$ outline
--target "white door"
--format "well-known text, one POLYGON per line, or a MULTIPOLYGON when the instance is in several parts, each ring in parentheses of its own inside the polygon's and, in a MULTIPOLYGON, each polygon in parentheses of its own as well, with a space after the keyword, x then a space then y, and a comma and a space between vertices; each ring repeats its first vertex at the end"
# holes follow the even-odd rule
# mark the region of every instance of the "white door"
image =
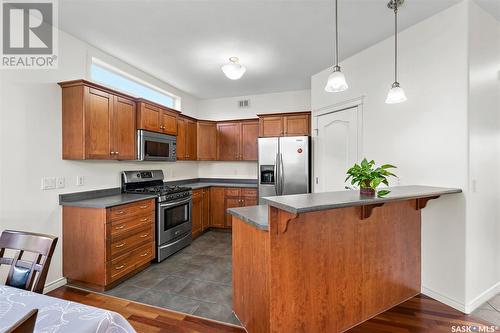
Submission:
POLYGON ((358 107, 349 108, 349 109, 318 116, 317 123, 317 135, 315 145, 315 192, 320 192, 344 190, 346 185, 344 181, 346 177, 346 172, 348 168, 358 161, 360 151, 359 146, 359 132, 361 131, 358 120, 358 107))

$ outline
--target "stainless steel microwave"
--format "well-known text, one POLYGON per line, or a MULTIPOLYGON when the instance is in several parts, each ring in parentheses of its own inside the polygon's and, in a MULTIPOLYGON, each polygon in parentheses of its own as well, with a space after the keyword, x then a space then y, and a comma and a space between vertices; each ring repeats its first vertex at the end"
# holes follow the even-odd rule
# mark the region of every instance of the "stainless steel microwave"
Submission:
POLYGON ((137 148, 138 160, 143 161, 176 161, 176 137, 174 136, 143 130, 137 130, 137 148))

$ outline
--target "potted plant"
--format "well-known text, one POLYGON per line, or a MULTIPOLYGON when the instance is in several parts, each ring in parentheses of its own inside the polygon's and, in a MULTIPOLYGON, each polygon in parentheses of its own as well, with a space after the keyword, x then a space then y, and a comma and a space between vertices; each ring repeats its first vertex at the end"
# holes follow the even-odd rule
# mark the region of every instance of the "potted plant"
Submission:
POLYGON ((388 177, 398 177, 387 169, 397 168, 389 163, 375 168, 375 160, 368 161, 365 157, 360 164, 356 164, 347 170, 347 176, 345 180, 346 182, 351 178, 351 185, 355 185, 359 186, 360 194, 364 196, 374 196, 376 193, 380 197, 387 195, 391 191, 385 190, 376 191, 377 187, 381 184, 389 186, 388 177))

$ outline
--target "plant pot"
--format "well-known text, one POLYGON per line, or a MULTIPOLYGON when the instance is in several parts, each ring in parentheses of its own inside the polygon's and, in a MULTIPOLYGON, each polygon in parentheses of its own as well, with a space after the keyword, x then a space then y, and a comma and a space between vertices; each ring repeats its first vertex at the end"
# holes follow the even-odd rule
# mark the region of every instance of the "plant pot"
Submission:
POLYGON ((375 196, 375 192, 376 192, 374 189, 370 188, 360 188, 360 195, 365 196, 375 196))

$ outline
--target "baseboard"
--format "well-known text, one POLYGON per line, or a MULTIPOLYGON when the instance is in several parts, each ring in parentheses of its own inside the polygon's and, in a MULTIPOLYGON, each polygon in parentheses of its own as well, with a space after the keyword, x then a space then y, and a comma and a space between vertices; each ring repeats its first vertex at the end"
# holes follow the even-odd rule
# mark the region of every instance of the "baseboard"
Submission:
POLYGON ((43 293, 45 294, 62 286, 67 284, 67 282, 66 278, 62 277, 45 285, 43 293))
POLYGON ((499 281, 491 287, 486 290, 470 302, 468 302, 465 308, 465 313, 467 313, 468 314, 472 312, 484 303, 500 292, 500 281, 499 281))
POLYGON ((425 287, 426 286, 422 286, 421 289, 422 294, 423 294, 432 298, 438 301, 464 313, 465 313, 466 307, 464 303, 459 301, 457 301, 430 289, 425 287))

